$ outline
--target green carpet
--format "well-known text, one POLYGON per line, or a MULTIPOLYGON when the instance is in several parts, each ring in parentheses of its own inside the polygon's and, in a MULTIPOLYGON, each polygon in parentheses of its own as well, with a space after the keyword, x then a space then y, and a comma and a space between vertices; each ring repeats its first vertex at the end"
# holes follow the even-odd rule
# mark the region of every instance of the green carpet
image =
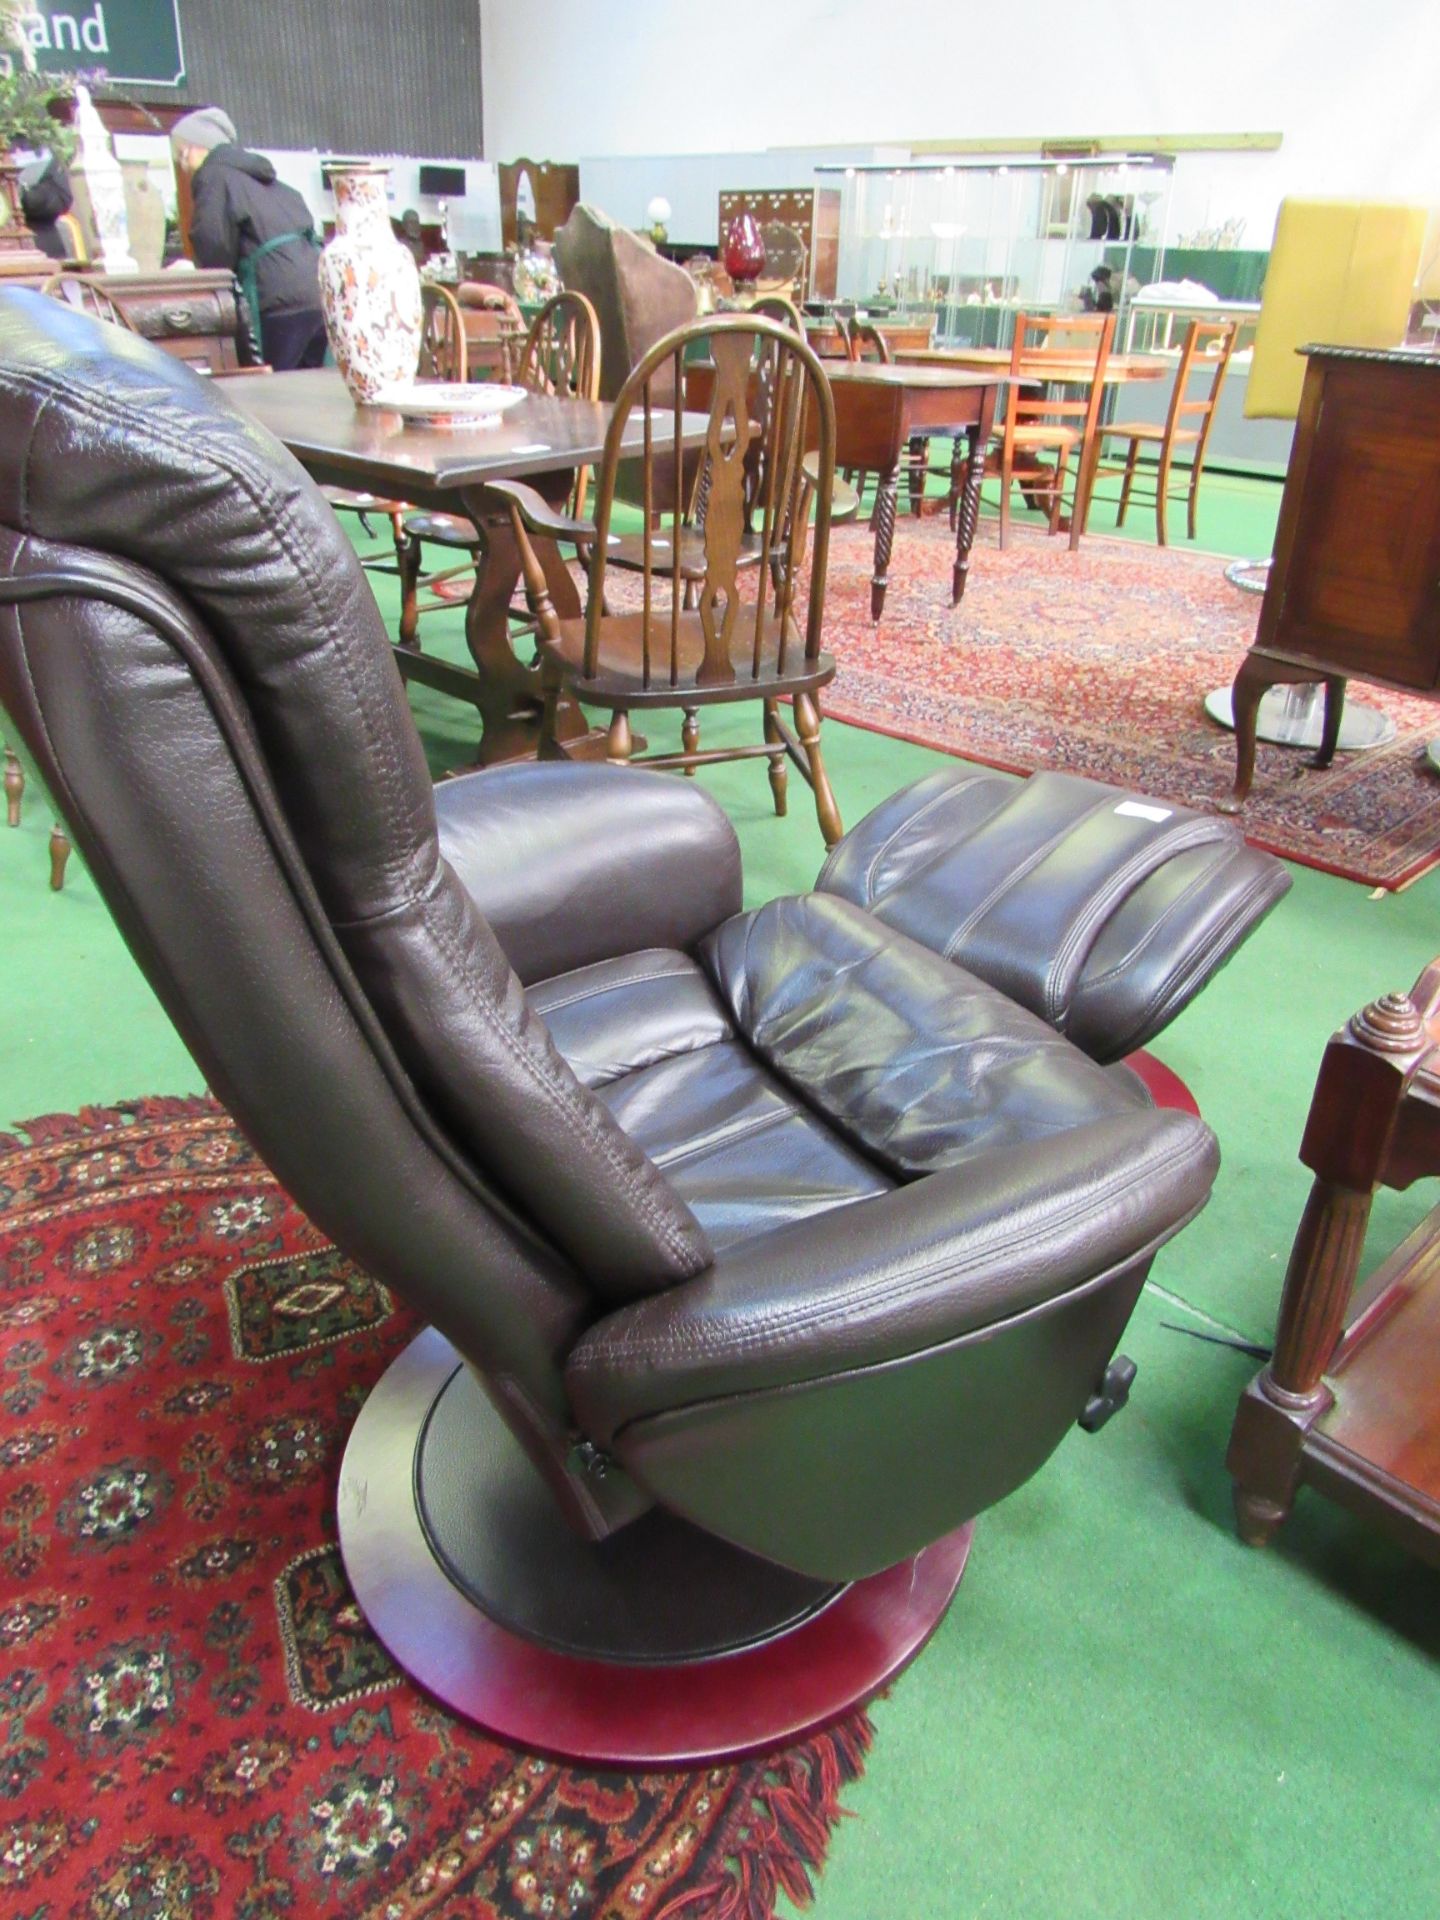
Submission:
MULTIPOLYGON (((1254 1555, 1233 1538, 1223 1456, 1236 1397, 1255 1362, 1197 1333, 1269 1339, 1282 1271, 1307 1182, 1294 1156, 1321 1048, 1329 1032, 1370 996, 1409 984, 1436 947, 1440 874, 1380 900, 1343 881, 1296 869, 1294 891, 1253 941, 1155 1048, 1188 1081, 1221 1139, 1225 1161, 1210 1209, 1162 1254, 1124 1345, 1141 1367, 1131 1407, 1096 1438, 1075 1432, 1034 1482, 982 1520, 962 1593, 931 1648, 874 1710, 879 1738, 819 1885, 818 1920, 1135 1920, 1335 1913, 1356 1920, 1428 1915, 1440 1910, 1440 1665, 1440 1579, 1343 1514, 1308 1496, 1271 1551, 1254 1555)), ((96 1101, 197 1089, 199 1078, 127 957, 78 859, 64 894, 47 892, 43 794, 31 787, 23 829, 0 837, 6 992, 0 1012, 0 1122, 96 1101)), ((763 769, 752 762, 704 774, 742 834, 751 902, 811 884, 823 850, 806 789, 793 779, 789 820, 773 818, 763 769)), ((925 751, 831 724, 825 736, 834 785, 847 821, 940 759, 925 751)), ((1202 500, 1202 543, 1242 555, 1269 551, 1279 488, 1211 475, 1202 500)), ((464 709, 418 690, 411 697, 436 772, 468 759, 475 732, 464 709)), ((1434 1197, 1427 1189, 1381 1200, 1372 1241, 1378 1254, 1434 1197)), ((456 646, 459 616, 443 612, 421 628, 428 646, 456 646)), ((707 723, 707 744, 759 723, 744 713, 707 723)))

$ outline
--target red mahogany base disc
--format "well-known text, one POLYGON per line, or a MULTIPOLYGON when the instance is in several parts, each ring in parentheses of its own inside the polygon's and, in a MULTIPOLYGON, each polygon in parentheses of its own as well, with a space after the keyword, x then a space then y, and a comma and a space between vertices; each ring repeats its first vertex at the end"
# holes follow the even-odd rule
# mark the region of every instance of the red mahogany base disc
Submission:
POLYGON ((1147 1051, 1141 1050, 1126 1056, 1123 1062, 1144 1084, 1157 1107, 1182 1111, 1200 1117, 1200 1109, 1187 1085, 1173 1070, 1147 1051))
POLYGON ((480 1392, 470 1390, 454 1348, 429 1329, 392 1363, 365 1404, 347 1445, 338 1488, 340 1543, 353 1591, 372 1629, 410 1678, 457 1713, 514 1745, 589 1764, 636 1768, 703 1764, 792 1742, 873 1695, 920 1651, 944 1615, 964 1571, 973 1527, 964 1526, 904 1564, 835 1590, 782 1573, 660 1514, 647 1516, 600 1546, 576 1546, 556 1511, 552 1527, 538 1477, 480 1392), (593 1615, 611 1613, 628 1629, 630 1603, 640 1619, 654 1605, 661 1638, 684 1634, 693 1602, 698 1645, 732 1632, 735 1649, 680 1659, 650 1659, 641 1648, 622 1660, 562 1652, 555 1642, 596 1632, 593 1615), (452 1492, 427 1501, 426 1435, 444 1431, 432 1478, 444 1485, 456 1458, 456 1419, 473 1423, 477 1477, 489 1504, 452 1492), (481 1566, 490 1558, 511 1621, 504 1625, 457 1584, 457 1568, 481 1566), (530 1591, 542 1597, 541 1640, 526 1632, 516 1617, 530 1591), (598 1556, 595 1582, 575 1577, 576 1553, 598 1556), (535 1578, 509 1564, 512 1537, 517 1551, 535 1554, 535 1578), (687 1590, 682 1561, 692 1550, 701 1572, 687 1590), (467 1539, 431 1539, 438 1528, 456 1529, 459 1514, 467 1539), (564 1597, 574 1591, 576 1619, 566 1623, 564 1597), (756 1623, 769 1606, 777 1625, 756 1623))

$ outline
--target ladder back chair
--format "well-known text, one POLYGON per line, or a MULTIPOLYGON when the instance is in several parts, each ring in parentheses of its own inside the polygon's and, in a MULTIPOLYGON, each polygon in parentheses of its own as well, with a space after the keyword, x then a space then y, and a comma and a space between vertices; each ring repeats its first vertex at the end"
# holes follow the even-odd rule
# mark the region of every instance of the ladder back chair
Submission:
POLYGON ((1101 427, 1101 442, 1115 438, 1129 441, 1123 464, 1097 464, 1096 475, 1119 475, 1122 481, 1115 524, 1123 526, 1138 472, 1142 446, 1156 449, 1154 491, 1137 496, 1144 504, 1155 504, 1158 545, 1168 544, 1166 512, 1172 494, 1172 477, 1179 481, 1173 492, 1185 488, 1188 539, 1196 540, 1198 494, 1216 409, 1224 387, 1240 326, 1237 320, 1209 322, 1194 318, 1188 325, 1164 425, 1125 421, 1101 427), (1188 484, 1172 473, 1175 454, 1179 448, 1191 449, 1188 484), (1191 381, 1209 374, 1209 383, 1203 392, 1191 392, 1191 381))
POLYGON ((768 319, 731 315, 700 319, 674 331, 648 351, 622 388, 607 437, 593 524, 564 519, 521 482, 497 482, 494 490, 509 501, 530 602, 537 617, 546 702, 540 754, 560 756, 552 718, 560 691, 611 712, 605 752, 615 763, 632 760, 631 713, 677 707, 685 716, 679 753, 646 754, 645 764, 688 770, 709 761, 766 758, 776 813, 785 813, 787 759, 812 786, 823 837, 833 845, 843 830, 821 754, 818 691, 834 677, 835 665, 821 645, 834 468, 834 409, 827 379, 815 354, 794 332, 768 319), (663 516, 693 538, 638 542, 639 582, 625 593, 626 610, 611 611, 607 591, 614 550, 610 544, 623 434, 637 411, 643 418, 642 509, 647 529, 663 516), (714 373, 698 503, 684 498, 684 365, 689 348, 704 343, 710 348, 714 373), (555 615, 534 539, 574 539, 589 549, 589 597, 584 617, 567 620, 555 615), (762 703, 762 742, 701 752, 698 743, 698 709, 746 699, 762 703), (802 626, 800 582, 814 502, 813 555, 802 626), (794 730, 780 713, 783 698, 793 704, 794 730))
POLYGON ((1008 545, 1012 487, 1019 485, 1028 504, 1046 507, 1052 533, 1061 530, 1070 457, 1076 456, 1069 530, 1069 549, 1077 549, 1084 528, 1106 372, 1116 321, 1115 313, 1034 317, 1021 313, 1016 318, 1003 427, 986 461, 985 476, 1000 478, 1000 546, 1008 545), (1083 396, 1069 397, 1069 388, 1084 387, 1083 396), (1053 466, 1039 458, 1046 451, 1054 456, 1053 466), (1053 346, 1055 336, 1066 336, 1064 346, 1053 346))

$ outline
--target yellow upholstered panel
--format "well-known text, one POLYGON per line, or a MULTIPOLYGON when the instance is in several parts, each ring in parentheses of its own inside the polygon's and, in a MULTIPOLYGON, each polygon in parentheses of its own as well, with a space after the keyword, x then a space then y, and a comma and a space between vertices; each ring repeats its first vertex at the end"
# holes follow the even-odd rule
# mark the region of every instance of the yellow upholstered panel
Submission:
POLYGON ((1265 282, 1244 411, 1247 417, 1296 418, 1306 365, 1295 349, 1309 343, 1391 348, 1403 343, 1427 219, 1424 207, 1380 203, 1286 199, 1281 205, 1265 282))

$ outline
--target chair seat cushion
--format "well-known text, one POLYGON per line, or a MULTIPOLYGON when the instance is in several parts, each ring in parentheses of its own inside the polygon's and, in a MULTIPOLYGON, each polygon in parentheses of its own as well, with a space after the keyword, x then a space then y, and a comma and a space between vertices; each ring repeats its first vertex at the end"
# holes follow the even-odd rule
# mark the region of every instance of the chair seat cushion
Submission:
POLYGON ((1107 1074, 1040 1020, 980 980, 841 899, 818 894, 780 899, 725 923, 705 943, 702 956, 740 1033, 773 1072, 898 1180, 912 1179, 1145 1105, 1138 1083, 1107 1074))
POLYGON ((764 1067, 737 1035, 732 1018, 702 970, 682 952, 656 949, 574 970, 528 989, 529 1006, 543 1018, 558 1049, 581 1080, 596 1091, 627 1135, 643 1149, 704 1226, 716 1251, 797 1221, 891 1189, 893 1181, 764 1067))
POLYGON ((585 966, 529 987, 527 996, 531 1008, 543 1018, 554 1042, 584 1085, 594 1089, 667 1058, 733 1039, 734 1027, 703 971, 683 952, 657 948, 585 966))

